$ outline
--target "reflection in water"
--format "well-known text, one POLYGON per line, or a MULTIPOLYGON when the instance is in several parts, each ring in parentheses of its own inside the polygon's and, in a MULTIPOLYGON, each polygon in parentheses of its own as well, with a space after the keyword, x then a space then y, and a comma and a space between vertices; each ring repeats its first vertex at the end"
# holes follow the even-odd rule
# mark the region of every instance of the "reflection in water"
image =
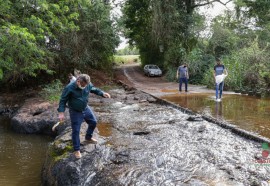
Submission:
POLYGON ((26 186, 30 185, 33 186, 41 185, 41 172, 42 166, 44 162, 47 148, 48 144, 51 139, 52 138, 44 136, 32 135, 18 134, 11 131, 10 127, 10 119, 2 117, 0 117, 0 185, 11 186, 17 185, 26 186))
POLYGON ((181 106, 192 110, 196 112, 210 115, 216 118, 221 120, 225 120, 239 126, 241 128, 258 133, 259 134, 270 138, 270 103, 270 99, 261 99, 254 97, 242 95, 224 95, 222 102, 215 102, 214 94, 175 94, 161 97, 167 100, 177 103, 181 106))
POLYGON ((222 102, 216 102, 215 105, 215 117, 218 119, 222 119, 222 102))

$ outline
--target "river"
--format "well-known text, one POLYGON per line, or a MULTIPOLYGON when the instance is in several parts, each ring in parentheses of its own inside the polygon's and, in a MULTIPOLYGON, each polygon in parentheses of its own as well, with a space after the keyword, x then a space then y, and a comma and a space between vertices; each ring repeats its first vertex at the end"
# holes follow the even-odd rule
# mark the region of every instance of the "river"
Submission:
POLYGON ((12 131, 10 127, 10 119, 4 116, 0 116, 0 181, 0 185, 7 186, 13 186, 17 185, 24 186, 41 186, 41 174, 42 166, 44 162, 47 149, 49 142, 52 141, 52 138, 47 136, 29 134, 31 135, 23 134, 19 134, 12 131))

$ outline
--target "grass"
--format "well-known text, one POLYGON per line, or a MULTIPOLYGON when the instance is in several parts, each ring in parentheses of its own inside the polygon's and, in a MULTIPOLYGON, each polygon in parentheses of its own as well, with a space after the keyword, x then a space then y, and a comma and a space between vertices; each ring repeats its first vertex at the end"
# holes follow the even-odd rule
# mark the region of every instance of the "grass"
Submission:
POLYGON ((140 60, 140 56, 138 55, 115 55, 114 58, 115 63, 120 65, 122 64, 135 63, 133 62, 137 63, 138 62, 139 64, 140 60))
POLYGON ((50 152, 51 156, 54 160, 54 162, 56 162, 62 159, 67 157, 69 153, 71 153, 73 150, 72 142, 71 141, 65 142, 67 143, 60 141, 56 141, 54 145, 50 147, 50 152), (56 144, 58 143, 64 143, 65 147, 64 149, 60 149, 55 146, 57 146, 56 144))
POLYGON ((121 86, 114 84, 112 85, 105 85, 100 87, 100 89, 106 92, 110 90, 119 88, 121 86))

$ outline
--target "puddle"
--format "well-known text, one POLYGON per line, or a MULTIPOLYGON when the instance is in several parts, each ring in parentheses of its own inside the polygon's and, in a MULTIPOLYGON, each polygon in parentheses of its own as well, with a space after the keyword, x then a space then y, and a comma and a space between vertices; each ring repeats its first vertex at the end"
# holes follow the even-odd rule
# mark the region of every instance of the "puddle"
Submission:
POLYGON ((176 103, 183 107, 188 108, 196 112, 210 115, 218 119, 223 120, 236 125, 243 129, 247 130, 252 131, 266 137, 270 138, 270 103, 270 99, 260 99, 255 97, 242 95, 224 95, 222 101, 223 102, 215 102, 215 98, 214 94, 176 94, 172 95, 164 96, 162 98, 169 101, 176 103))
POLYGON ((112 133, 112 125, 109 123, 98 123, 97 127, 99 132, 99 135, 105 137, 110 137, 112 133))

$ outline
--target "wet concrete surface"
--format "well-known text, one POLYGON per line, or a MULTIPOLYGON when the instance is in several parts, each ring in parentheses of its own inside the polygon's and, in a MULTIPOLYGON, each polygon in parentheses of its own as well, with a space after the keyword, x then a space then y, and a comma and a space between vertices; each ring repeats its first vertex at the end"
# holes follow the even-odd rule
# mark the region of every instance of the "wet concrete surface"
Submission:
MULTIPOLYGON (((199 118, 192 121, 189 115, 171 107, 134 99, 137 95, 137 93, 127 95, 123 90, 119 89, 110 91, 113 98, 110 102, 97 101, 93 106, 101 124, 96 131, 95 135, 99 140, 99 145, 83 145, 82 152, 83 157, 79 160, 74 160, 72 153, 68 153, 65 157, 57 161, 52 168, 49 169, 51 175, 46 179, 56 179, 59 185, 178 185, 267 185, 270 179, 269 170, 270 166, 266 163, 258 162, 258 160, 262 160, 262 144, 242 137, 232 133, 228 130, 199 118)), ((65 130, 64 135, 60 135, 57 139, 65 143, 70 143, 70 128, 65 130), (65 135, 68 139, 63 139, 65 135)), ((267 160, 268 156, 263 159, 267 160)))

